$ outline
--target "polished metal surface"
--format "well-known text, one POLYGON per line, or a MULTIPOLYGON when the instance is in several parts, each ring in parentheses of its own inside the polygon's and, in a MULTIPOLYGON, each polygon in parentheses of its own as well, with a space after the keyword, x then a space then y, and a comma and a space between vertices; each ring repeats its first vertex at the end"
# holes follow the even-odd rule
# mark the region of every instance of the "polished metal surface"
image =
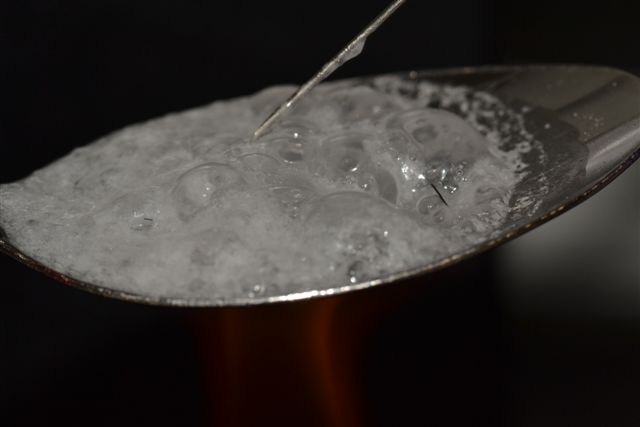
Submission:
POLYGON ((327 63, 308 81, 297 89, 298 90, 282 104, 272 112, 254 133, 254 138, 258 138, 268 131, 271 126, 289 110, 302 98, 316 86, 323 81, 345 63, 359 54, 363 47, 368 37, 372 34, 398 10, 407 0, 394 0, 388 7, 350 42, 334 57, 327 63))
MULTIPOLYGON (((465 249, 444 259, 410 270, 364 282, 274 297, 230 300, 222 302, 211 299, 192 300, 172 298, 159 298, 134 294, 82 282, 59 273, 23 254, 10 242, 0 226, 0 251, 63 283, 105 296, 148 304, 192 307, 253 305, 306 299, 337 294, 394 282, 428 273, 448 266, 512 239, 542 224, 590 197, 609 183, 640 157, 640 80, 630 74, 610 68, 583 66, 523 66, 519 67, 486 67, 400 74, 408 83, 425 81, 467 87, 493 95, 515 111, 523 112, 524 126, 539 143, 539 147, 525 156, 529 173, 515 188, 510 216, 495 237, 465 249), (534 203, 524 206, 514 202, 527 196, 534 203)), ((374 78, 352 79, 353 84, 373 84, 374 78)))

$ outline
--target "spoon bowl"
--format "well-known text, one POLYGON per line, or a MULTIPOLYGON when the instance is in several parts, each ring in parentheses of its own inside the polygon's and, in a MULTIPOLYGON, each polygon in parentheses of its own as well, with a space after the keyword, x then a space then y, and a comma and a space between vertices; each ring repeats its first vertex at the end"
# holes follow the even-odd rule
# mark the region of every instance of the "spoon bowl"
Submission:
MULTIPOLYGON (((62 283, 104 296, 146 304, 192 307, 255 305, 307 299, 338 294, 394 282, 428 273, 448 266, 508 241, 542 224, 592 196, 618 176, 640 156, 640 80, 630 74, 610 68, 586 66, 515 66, 511 67, 484 67, 407 73, 398 75, 411 83, 427 81, 442 85, 462 86, 491 95, 520 115, 523 126, 536 142, 535 146, 522 156, 526 166, 526 175, 518 184, 511 199, 509 216, 494 237, 468 247, 443 259, 413 269, 363 282, 271 297, 240 298, 221 301, 214 298, 187 299, 159 297, 132 293, 84 282, 58 272, 22 252, 11 242, 3 228, 0 215, 0 251, 62 283)), ((359 84, 370 84, 375 79, 366 77, 352 80, 359 84)), ((514 145, 519 135, 511 135, 514 145)))

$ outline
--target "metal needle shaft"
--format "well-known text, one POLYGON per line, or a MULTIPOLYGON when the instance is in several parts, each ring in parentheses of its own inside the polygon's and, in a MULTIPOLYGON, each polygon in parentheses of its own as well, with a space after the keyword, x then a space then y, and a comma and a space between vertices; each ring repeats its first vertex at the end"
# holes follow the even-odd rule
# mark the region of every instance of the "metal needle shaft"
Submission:
POLYGON ((396 12, 398 8, 404 4, 407 0, 396 0, 388 7, 330 61, 323 66, 318 73, 313 76, 308 82, 303 85, 288 99, 281 105, 272 112, 259 128, 255 131, 254 136, 256 139, 263 135, 270 127, 283 113, 291 108, 304 96, 325 79, 343 64, 357 55, 368 37, 373 33, 392 15, 396 12))

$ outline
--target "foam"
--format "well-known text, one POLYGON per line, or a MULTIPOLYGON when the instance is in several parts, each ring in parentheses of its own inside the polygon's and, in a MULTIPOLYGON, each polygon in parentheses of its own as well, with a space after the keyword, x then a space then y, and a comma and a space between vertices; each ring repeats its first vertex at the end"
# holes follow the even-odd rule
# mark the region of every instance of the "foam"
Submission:
POLYGON ((254 142, 250 136, 267 114, 293 91, 292 87, 274 87, 248 97, 225 101, 125 128, 75 151, 19 182, 0 186, 0 218, 10 240, 24 253, 76 279, 120 290, 157 297, 219 299, 276 296, 353 284, 436 262, 496 233, 509 213, 509 200, 522 168, 520 154, 527 151, 529 142, 524 136, 512 149, 505 149, 498 130, 488 124, 504 106, 492 97, 463 88, 411 83, 395 78, 381 78, 366 86, 342 82, 321 85, 266 136, 254 142))

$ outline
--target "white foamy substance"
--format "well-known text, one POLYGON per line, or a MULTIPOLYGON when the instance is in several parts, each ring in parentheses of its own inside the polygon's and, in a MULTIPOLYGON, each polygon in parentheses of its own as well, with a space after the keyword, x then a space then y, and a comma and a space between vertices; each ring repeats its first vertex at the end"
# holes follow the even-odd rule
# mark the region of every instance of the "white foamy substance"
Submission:
MULTIPOLYGON (((426 100, 441 88, 424 83, 410 96, 401 96, 403 83, 388 77, 369 87, 342 83, 322 84, 278 125, 256 142, 250 137, 271 110, 294 91, 291 87, 273 87, 253 96, 226 101, 126 128, 72 153, 19 182, 0 186, 0 219, 10 241, 28 255, 58 271, 79 280, 127 292, 165 298, 220 299, 278 296, 357 283, 434 263, 494 234, 508 215, 510 194, 518 179, 519 153, 500 151, 498 139, 487 128, 482 136, 482 108, 470 101, 462 109, 464 118, 442 109, 425 108, 426 100), (439 189, 447 207, 433 187, 439 189)), ((470 94, 465 89, 453 88, 439 102, 443 107, 457 96, 470 94)), ((491 106, 498 102, 483 94, 478 102, 491 106)))

